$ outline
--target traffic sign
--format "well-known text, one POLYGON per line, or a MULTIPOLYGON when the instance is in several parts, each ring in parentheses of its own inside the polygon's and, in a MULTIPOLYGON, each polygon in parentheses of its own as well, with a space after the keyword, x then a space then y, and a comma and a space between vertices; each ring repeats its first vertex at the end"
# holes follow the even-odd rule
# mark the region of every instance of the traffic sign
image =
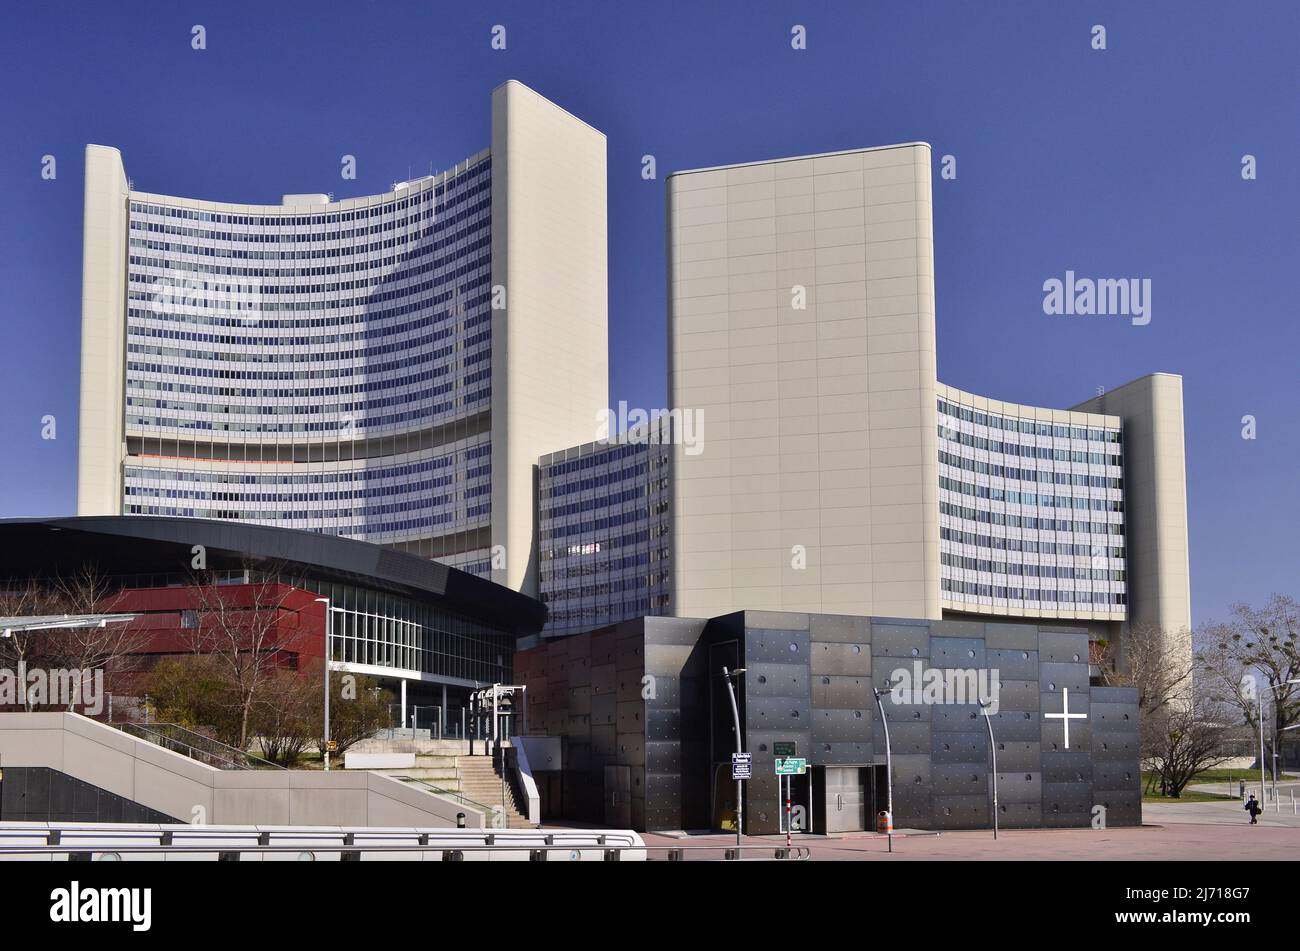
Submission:
POLYGON ((793 757, 775 758, 775 772, 778 776, 801 775, 806 773, 807 766, 806 759, 793 757))
POLYGON ((774 756, 783 758, 790 757, 794 757, 798 754, 795 741, 775 741, 773 744, 773 752, 774 756))
POLYGON ((752 754, 748 753, 732 753, 732 780, 747 780, 752 778, 752 754))

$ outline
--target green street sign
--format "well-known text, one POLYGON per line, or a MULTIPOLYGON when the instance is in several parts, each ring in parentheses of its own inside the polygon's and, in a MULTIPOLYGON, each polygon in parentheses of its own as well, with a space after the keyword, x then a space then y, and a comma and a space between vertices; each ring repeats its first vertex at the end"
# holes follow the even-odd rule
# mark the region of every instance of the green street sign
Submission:
POLYGON ((803 775, 806 771, 807 766, 806 759, 793 757, 775 758, 775 772, 777 776, 790 775, 803 775))
POLYGON ((773 752, 775 757, 793 757, 797 755, 796 743, 793 741, 777 741, 773 743, 773 752))

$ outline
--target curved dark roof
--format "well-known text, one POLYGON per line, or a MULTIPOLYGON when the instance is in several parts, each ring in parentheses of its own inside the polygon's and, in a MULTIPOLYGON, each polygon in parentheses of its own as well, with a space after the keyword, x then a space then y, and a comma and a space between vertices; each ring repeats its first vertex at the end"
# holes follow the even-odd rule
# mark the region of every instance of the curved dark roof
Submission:
POLYGON ((431 602, 490 625, 523 635, 539 632, 546 620, 546 608, 538 600, 447 565, 366 542, 306 531, 230 521, 156 516, 86 516, 78 517, 0 519, 0 578, 27 577, 69 570, 90 561, 112 574, 188 572, 195 544, 207 549, 210 569, 241 562, 284 562, 305 568, 311 577, 331 581, 357 583, 431 602))

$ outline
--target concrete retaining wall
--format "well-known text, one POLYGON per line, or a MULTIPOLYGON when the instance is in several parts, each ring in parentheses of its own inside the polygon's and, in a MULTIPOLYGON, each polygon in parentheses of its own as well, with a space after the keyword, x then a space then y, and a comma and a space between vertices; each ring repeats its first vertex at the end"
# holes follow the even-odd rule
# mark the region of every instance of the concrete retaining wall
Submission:
POLYGON ((183 821, 220 824, 455 827, 458 813, 464 813, 467 828, 484 828, 484 813, 376 773, 356 771, 260 770, 219 770, 74 713, 0 713, 0 767, 48 767, 183 821))

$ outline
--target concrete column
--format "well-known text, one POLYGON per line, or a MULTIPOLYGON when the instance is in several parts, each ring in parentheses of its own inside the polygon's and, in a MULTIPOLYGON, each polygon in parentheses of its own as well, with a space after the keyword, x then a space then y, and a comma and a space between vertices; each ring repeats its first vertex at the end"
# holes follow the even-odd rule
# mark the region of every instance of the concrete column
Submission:
POLYGON ((119 151, 108 147, 88 144, 85 153, 81 360, 77 515, 121 515, 123 496, 125 332, 126 271, 128 220, 128 183, 119 151))

